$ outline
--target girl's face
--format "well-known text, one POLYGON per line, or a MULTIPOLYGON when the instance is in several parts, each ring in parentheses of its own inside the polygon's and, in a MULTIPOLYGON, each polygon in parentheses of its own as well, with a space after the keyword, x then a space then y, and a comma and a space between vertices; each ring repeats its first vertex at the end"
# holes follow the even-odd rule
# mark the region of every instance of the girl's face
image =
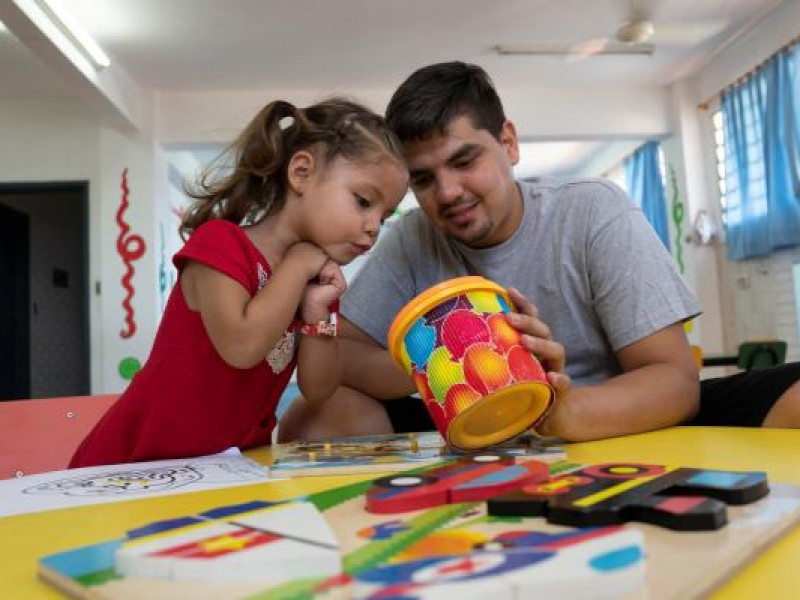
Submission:
POLYGON ((302 187, 302 194, 298 199, 301 204, 301 218, 298 224, 300 238, 320 247, 332 260, 341 265, 346 264, 367 251, 374 245, 382 222, 393 213, 406 192, 408 183, 408 173, 403 165, 387 157, 377 160, 352 161, 339 156, 326 165, 312 168, 302 187))

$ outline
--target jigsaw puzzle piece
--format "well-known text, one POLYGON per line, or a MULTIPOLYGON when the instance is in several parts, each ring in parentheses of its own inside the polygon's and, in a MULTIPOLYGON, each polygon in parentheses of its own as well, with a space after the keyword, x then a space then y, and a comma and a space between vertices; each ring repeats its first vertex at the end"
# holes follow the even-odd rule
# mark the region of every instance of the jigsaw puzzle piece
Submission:
POLYGON ((386 565, 358 575, 355 581, 355 597, 360 598, 417 598, 451 600, 455 598, 509 598, 520 600, 537 597, 553 597, 580 600, 585 598, 612 599, 634 590, 644 581, 645 569, 642 533, 617 527, 587 531, 569 532, 562 535, 526 533, 487 543, 469 554, 426 557, 410 561, 386 565))
POLYGON ((190 581, 255 581, 270 586, 305 577, 333 576, 340 572, 342 567, 338 541, 315 506, 306 502, 291 502, 286 504, 246 505, 227 507, 206 513, 202 516, 157 523, 135 531, 116 553, 115 561, 117 573, 125 576, 190 581))

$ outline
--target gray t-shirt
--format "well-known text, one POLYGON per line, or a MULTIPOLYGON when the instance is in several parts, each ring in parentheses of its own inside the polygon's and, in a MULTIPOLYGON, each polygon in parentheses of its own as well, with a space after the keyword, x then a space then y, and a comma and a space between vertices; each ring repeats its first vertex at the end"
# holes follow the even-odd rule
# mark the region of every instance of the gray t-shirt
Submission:
POLYGON ((553 338, 565 346, 567 360, 566 371, 577 385, 600 382, 622 372, 613 352, 673 324, 700 314, 700 305, 676 272, 671 257, 639 210, 614 183, 599 179, 540 179, 518 182, 523 197, 524 213, 520 227, 509 239, 494 248, 472 249, 438 231, 419 208, 406 214, 390 225, 342 298, 341 314, 386 348, 388 330, 396 314, 412 298, 433 285, 457 276, 481 275, 505 287, 515 287, 536 304, 541 319, 550 326, 553 338))

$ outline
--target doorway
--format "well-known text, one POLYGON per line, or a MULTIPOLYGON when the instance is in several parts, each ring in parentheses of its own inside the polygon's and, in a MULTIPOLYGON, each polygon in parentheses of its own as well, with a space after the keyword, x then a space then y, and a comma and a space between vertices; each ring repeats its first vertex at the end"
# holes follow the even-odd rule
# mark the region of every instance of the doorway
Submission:
POLYGON ((0 400, 80 395, 88 394, 90 389, 88 244, 88 182, 55 182, 46 183, 0 184, 0 290, 11 290, 11 294, 1 293, 0 332, 10 331, 10 335, 0 334, 0 400))
POLYGON ((29 217, 24 213, 0 204, 0 291, 0 372, 0 399, 27 398, 30 394, 30 354, 29 323, 28 319, 19 317, 27 314, 29 303, 29 217))

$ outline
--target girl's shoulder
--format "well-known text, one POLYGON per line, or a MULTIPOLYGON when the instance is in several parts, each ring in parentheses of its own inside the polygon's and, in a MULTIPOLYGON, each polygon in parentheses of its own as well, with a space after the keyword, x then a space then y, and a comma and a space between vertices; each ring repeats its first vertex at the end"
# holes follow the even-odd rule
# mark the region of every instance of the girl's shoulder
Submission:
POLYGON ((198 247, 215 247, 219 250, 223 250, 227 246, 232 244, 238 247, 248 242, 249 238, 242 227, 224 219, 217 218, 208 221, 202 224, 194 230, 184 246, 183 250, 198 247))
POLYGON ((180 271, 188 260, 194 260, 230 274, 233 269, 237 274, 236 279, 246 278, 248 272, 256 268, 263 260, 244 230, 237 224, 221 219, 213 219, 199 226, 192 234, 185 244, 173 257, 173 263, 180 271))

